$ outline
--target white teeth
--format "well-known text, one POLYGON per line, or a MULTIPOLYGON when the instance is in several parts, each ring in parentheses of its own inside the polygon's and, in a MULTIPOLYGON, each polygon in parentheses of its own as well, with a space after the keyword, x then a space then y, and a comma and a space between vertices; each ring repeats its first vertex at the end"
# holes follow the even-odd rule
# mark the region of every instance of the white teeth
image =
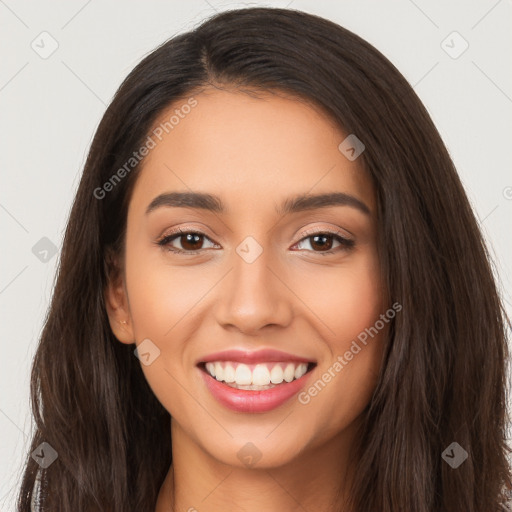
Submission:
POLYGON ((243 364, 239 364, 235 371, 235 380, 236 384, 243 385, 248 385, 252 384, 252 373, 250 369, 247 365, 243 364))
POLYGON ((264 386, 270 384, 270 373, 267 367, 262 364, 258 364, 254 369, 252 375, 252 384, 260 386, 264 386))
POLYGON ((254 390, 261 391, 273 388, 275 386, 274 384, 270 384, 265 386, 253 385, 254 384, 248 385, 239 385, 235 383, 225 383, 229 386, 233 388, 245 390, 254 390))
POLYGON ((288 383, 303 376, 307 371, 308 363, 287 363, 283 370, 284 363, 261 363, 254 366, 252 371, 248 365, 240 363, 228 362, 218 362, 209 362, 205 365, 208 373, 217 380, 232 384, 232 387, 236 387, 241 386, 241 389, 258 389, 260 387, 269 388, 284 381, 288 383))
POLYGON ((235 382, 235 370, 232 365, 228 363, 224 368, 224 381, 227 383, 231 383, 235 382))
POLYGON ((293 364, 288 364, 285 369, 284 372, 284 379, 286 382, 290 382, 294 379, 295 367, 293 364))
POLYGON ((299 365, 298 365, 295 371, 294 375, 296 379, 300 378, 302 376, 306 373, 307 369, 307 364, 303 363, 299 365))
POLYGON ((270 381, 274 384, 279 384, 283 381, 284 377, 283 370, 280 365, 275 365, 272 369, 270 373, 270 381))
POLYGON ((224 378, 224 372, 222 366, 220 362, 216 362, 215 365, 215 375, 217 380, 222 381, 224 378))

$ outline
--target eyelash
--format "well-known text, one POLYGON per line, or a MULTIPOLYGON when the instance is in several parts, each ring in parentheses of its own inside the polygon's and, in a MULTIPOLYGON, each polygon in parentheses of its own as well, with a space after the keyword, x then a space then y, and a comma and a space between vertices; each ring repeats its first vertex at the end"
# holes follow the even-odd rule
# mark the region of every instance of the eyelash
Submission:
MULTIPOLYGON (((328 235, 333 236, 335 240, 342 244, 338 247, 327 251, 320 251, 308 250, 308 252, 313 252, 319 254, 333 254, 339 251, 352 249, 355 245, 355 241, 343 236, 338 232, 327 229, 322 231, 307 230, 300 235, 307 235, 302 237, 300 240, 293 245, 296 245, 305 240, 314 236, 321 235, 328 235)), ((174 240, 185 234, 199 235, 206 238, 211 241, 207 235, 199 231, 189 230, 180 228, 169 234, 166 235, 156 242, 158 245, 167 250, 179 254, 184 254, 197 255, 202 251, 208 249, 199 249, 193 251, 173 248, 169 244, 174 240)))

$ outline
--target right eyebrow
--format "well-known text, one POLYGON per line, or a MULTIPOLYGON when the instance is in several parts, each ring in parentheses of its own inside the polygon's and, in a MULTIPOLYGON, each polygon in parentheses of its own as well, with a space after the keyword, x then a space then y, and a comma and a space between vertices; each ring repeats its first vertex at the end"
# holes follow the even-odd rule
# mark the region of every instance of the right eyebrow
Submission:
POLYGON ((190 192, 172 192, 162 194, 154 198, 148 206, 146 210, 146 215, 158 208, 163 207, 170 207, 193 208, 202 209, 217 213, 222 213, 226 210, 221 199, 217 196, 208 193, 190 192))

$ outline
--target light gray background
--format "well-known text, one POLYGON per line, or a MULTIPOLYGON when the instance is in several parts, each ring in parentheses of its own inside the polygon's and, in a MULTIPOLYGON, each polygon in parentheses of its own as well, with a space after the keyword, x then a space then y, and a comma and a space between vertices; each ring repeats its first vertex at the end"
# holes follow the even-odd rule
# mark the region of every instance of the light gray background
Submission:
POLYGON ((327 17, 366 39, 391 60, 414 87, 430 113, 453 158, 495 258, 503 293, 510 314, 511 251, 510 222, 512 210, 512 76, 512 0, 461 1, 393 0, 306 1, 292 0, 247 3, 211 0, 177 1, 42 1, 0 0, 0 82, 1 132, 0 149, 2 184, 0 191, 0 222, 3 248, 0 269, 1 342, 0 381, 0 511, 14 510, 14 500, 32 426, 28 400, 30 367, 51 294, 63 231, 91 138, 106 107, 120 83, 145 54, 173 35, 192 28, 217 10, 260 5, 295 8, 327 17), (40 252, 38 256, 31 249, 45 236, 56 246, 56 254, 40 252), (55 52, 46 58, 40 56, 51 49, 54 40, 59 44, 55 52), (470 47, 455 59, 465 42, 452 32, 457 31, 470 47))

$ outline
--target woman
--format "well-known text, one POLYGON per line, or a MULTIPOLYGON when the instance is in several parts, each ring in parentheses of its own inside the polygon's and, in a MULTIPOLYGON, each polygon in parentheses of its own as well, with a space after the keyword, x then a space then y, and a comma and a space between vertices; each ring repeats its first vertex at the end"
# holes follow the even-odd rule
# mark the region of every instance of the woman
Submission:
POLYGON ((480 231, 453 164, 430 117, 406 80, 381 53, 353 33, 319 17, 284 9, 251 8, 218 14, 191 32, 174 37, 146 57, 122 84, 95 134, 67 227, 54 295, 33 366, 32 401, 37 426, 20 493, 18 511, 41 510, 161 511, 276 510, 415 512, 502 511, 512 485, 506 440, 506 321, 480 231))

